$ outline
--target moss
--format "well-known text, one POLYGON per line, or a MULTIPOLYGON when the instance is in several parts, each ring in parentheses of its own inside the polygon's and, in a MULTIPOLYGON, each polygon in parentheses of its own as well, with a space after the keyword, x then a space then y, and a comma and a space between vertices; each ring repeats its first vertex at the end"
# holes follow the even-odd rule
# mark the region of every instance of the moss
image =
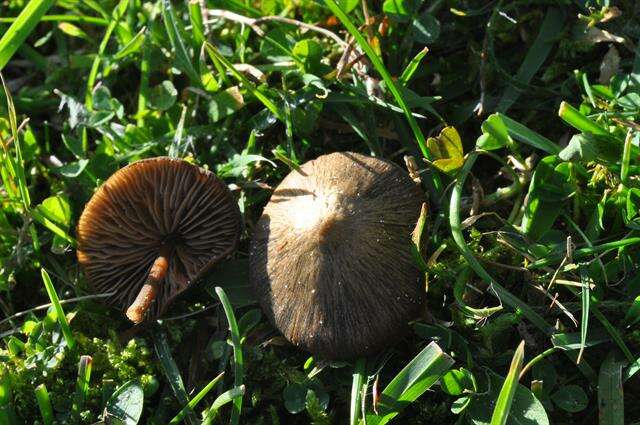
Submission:
MULTIPOLYGON (((8 372, 11 376, 14 404, 20 423, 35 423, 39 418, 39 412, 34 393, 34 388, 41 384, 45 385, 49 393, 50 399, 58 420, 64 423, 70 420, 68 416, 75 391, 75 386, 80 355, 88 355, 92 357, 92 370, 88 396, 80 415, 80 423, 92 423, 98 421, 103 408, 103 393, 114 389, 132 379, 140 379, 146 392, 153 394, 158 386, 157 379, 158 371, 144 339, 131 339, 124 348, 109 339, 89 338, 82 334, 76 333, 76 348, 72 351, 65 348, 60 351, 61 360, 57 362, 49 358, 55 345, 40 351, 28 341, 24 352, 12 357, 7 364, 8 372)), ((9 355, 7 351, 0 350, 0 356, 9 355)), ((52 333, 54 340, 57 333, 52 333)))

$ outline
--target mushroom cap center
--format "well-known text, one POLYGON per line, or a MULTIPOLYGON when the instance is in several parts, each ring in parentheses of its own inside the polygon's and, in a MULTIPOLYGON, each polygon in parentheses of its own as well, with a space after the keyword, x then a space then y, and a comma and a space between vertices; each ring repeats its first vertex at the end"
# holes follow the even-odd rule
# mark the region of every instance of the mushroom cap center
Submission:
POLYGON ((317 235, 321 243, 328 242, 347 225, 348 218, 354 215, 356 206, 352 198, 337 191, 330 192, 321 192, 311 193, 300 196, 295 200, 295 204, 292 208, 292 218, 293 230, 297 232, 303 232, 312 235, 317 235))

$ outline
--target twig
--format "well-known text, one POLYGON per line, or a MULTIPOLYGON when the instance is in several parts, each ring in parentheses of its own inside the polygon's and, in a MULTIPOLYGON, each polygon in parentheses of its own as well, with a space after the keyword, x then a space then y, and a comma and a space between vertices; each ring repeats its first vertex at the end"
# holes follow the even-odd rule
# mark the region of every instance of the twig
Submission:
MULTIPOLYGON (((356 133, 350 125, 336 122, 321 118, 320 120, 319 120, 323 127, 329 129, 347 133, 356 133)), ((385 127, 379 127, 374 130, 378 136, 386 139, 393 140, 399 140, 400 136, 395 132, 385 127)))
POLYGON ((348 61, 350 60, 354 45, 355 40, 352 36, 344 49, 341 56, 337 62, 336 67, 336 78, 339 79, 344 73, 348 71, 348 61))
POLYGON ((486 66, 488 55, 488 37, 489 25, 487 25, 483 42, 482 50, 480 56, 479 74, 480 96, 478 103, 474 109, 474 112, 476 112, 476 116, 480 117, 484 114, 485 104, 486 82, 487 77, 486 72, 486 66))
MULTIPOLYGON (((53 304, 47 303, 15 314, 0 321, 0 325, 4 325, 3 324, 19 318, 36 311, 43 310, 48 308, 53 304)), ((115 294, 115 292, 105 293, 99 294, 82 296, 68 299, 60 300, 60 304, 64 304, 92 299, 106 298, 115 294)))
POLYGON ((540 292, 546 297, 550 299, 552 302, 549 308, 551 308, 555 305, 571 320, 575 327, 577 327, 578 323, 573 314, 561 303, 557 300, 557 296, 555 297, 548 293, 542 285, 531 284, 531 286, 540 292))
POLYGON ((163 322, 182 319, 198 315, 216 307, 220 305, 220 301, 210 305, 200 310, 194 312, 186 313, 181 315, 164 318, 161 319, 163 322))
MULTIPOLYGON (((30 118, 25 118, 18 127, 16 133, 20 133, 28 123, 30 120, 30 118)), ((11 145, 12 144, 14 140, 14 136, 13 135, 9 137, 4 143, 7 147, 11 145)))
POLYGON ((479 257, 478 258, 478 259, 485 263, 489 265, 506 269, 514 271, 523 272, 528 272, 528 269, 524 268, 525 267, 514 266, 502 263, 492 261, 485 258, 479 257))
POLYGON ((261 23, 273 21, 286 23, 292 25, 312 31, 320 33, 332 39, 343 47, 346 47, 347 43, 336 34, 333 32, 324 28, 311 24, 299 21, 289 18, 278 16, 267 16, 256 19, 255 24, 261 24, 261 23))
MULTIPOLYGON (((267 16, 256 19, 247 17, 230 11, 217 9, 208 9, 207 13, 209 17, 216 17, 239 23, 245 24, 254 30, 261 37, 265 36, 265 32, 258 25, 269 22, 280 22, 285 23, 322 34, 337 42, 341 47, 345 48, 348 44, 336 34, 329 30, 315 25, 280 16, 267 16)), ((208 24, 212 22, 208 20, 204 22, 208 24)))
MULTIPOLYGON (((227 10, 212 9, 208 9, 207 13, 209 17, 215 17, 247 25, 253 29, 259 36, 264 36, 265 34, 263 30, 256 25, 256 19, 247 17, 227 10)), ((208 20, 204 23, 209 24, 214 21, 208 20)))

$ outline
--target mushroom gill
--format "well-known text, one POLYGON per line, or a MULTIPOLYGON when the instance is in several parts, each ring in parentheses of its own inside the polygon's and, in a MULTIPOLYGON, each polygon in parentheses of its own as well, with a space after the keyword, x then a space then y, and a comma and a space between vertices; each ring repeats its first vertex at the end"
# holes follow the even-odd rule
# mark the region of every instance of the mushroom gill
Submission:
POLYGON ((160 157, 135 162, 116 172, 99 188, 85 207, 77 227, 78 241, 77 256, 87 278, 95 290, 101 292, 115 292, 107 301, 122 308, 127 308, 126 314, 135 324, 143 321, 147 313, 149 317, 159 317, 173 299, 217 262, 233 253, 239 240, 241 225, 240 213, 235 200, 225 184, 212 173, 182 160, 160 157))

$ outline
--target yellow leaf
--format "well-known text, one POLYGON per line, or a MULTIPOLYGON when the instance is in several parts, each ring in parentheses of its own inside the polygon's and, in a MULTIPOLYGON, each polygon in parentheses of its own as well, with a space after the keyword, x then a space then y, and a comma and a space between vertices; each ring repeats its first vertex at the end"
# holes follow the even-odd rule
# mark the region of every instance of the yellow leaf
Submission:
POLYGON ((461 168, 463 164, 463 151, 461 139, 457 131, 454 127, 450 126, 444 128, 437 138, 428 138, 427 145, 429 151, 432 155, 432 165, 441 171, 447 174, 453 174, 461 168))
POLYGON ((77 37, 85 39, 89 39, 88 35, 84 31, 78 27, 70 23, 66 22, 60 22, 57 27, 64 33, 68 35, 73 37, 77 37))

